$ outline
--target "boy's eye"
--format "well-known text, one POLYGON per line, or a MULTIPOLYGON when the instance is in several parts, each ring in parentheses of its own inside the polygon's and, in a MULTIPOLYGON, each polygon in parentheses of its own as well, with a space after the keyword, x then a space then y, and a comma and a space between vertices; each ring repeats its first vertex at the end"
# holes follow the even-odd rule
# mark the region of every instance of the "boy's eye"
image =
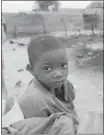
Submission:
POLYGON ((63 68, 66 68, 68 64, 66 63, 65 63, 61 64, 62 69, 63 68))
POLYGON ((44 67, 44 70, 47 71, 51 71, 52 68, 50 67, 44 67))

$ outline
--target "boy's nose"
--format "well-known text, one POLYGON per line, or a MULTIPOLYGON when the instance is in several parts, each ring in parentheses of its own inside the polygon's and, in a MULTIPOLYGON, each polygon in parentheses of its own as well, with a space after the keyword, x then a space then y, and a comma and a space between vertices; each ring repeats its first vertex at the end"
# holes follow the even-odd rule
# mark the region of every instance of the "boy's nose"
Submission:
POLYGON ((54 78, 59 78, 63 77, 63 73, 60 71, 58 70, 54 72, 53 75, 54 78))

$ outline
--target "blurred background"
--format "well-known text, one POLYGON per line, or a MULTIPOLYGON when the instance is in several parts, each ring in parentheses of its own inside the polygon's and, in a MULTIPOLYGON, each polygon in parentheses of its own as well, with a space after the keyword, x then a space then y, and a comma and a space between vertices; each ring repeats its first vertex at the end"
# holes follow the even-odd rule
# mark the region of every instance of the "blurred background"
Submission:
POLYGON ((89 30, 93 29, 98 30, 103 30, 103 2, 99 1, 100 2, 82 1, 2 1, 2 11, 7 23, 7 29, 8 27, 7 33, 8 31, 8 36, 14 35, 15 36, 23 36, 41 33, 51 33, 60 34, 63 32, 67 32, 71 31, 73 32, 83 30, 89 30))

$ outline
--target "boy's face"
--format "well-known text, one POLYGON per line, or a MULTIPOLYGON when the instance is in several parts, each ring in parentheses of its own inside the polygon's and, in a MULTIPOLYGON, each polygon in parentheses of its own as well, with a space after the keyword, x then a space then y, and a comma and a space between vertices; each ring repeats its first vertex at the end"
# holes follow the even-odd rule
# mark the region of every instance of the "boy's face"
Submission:
POLYGON ((57 88, 61 87, 64 82, 66 79, 68 75, 68 64, 66 50, 64 49, 58 49, 54 50, 47 52, 43 54, 42 55, 36 63, 32 70, 33 77, 34 76, 36 76, 40 82, 48 88, 50 89, 51 88, 57 88))

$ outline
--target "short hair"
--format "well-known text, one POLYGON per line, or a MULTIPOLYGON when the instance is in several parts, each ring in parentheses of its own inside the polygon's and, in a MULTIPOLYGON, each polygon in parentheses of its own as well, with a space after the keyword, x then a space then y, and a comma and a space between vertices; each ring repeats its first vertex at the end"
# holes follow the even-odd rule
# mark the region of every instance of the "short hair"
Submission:
POLYGON ((51 35, 39 35, 41 36, 34 37, 32 38, 28 46, 28 53, 29 61, 31 65, 34 65, 35 61, 37 61, 37 60, 40 56, 41 55, 45 52, 57 49, 64 48, 65 48, 64 44, 57 38, 51 35))

